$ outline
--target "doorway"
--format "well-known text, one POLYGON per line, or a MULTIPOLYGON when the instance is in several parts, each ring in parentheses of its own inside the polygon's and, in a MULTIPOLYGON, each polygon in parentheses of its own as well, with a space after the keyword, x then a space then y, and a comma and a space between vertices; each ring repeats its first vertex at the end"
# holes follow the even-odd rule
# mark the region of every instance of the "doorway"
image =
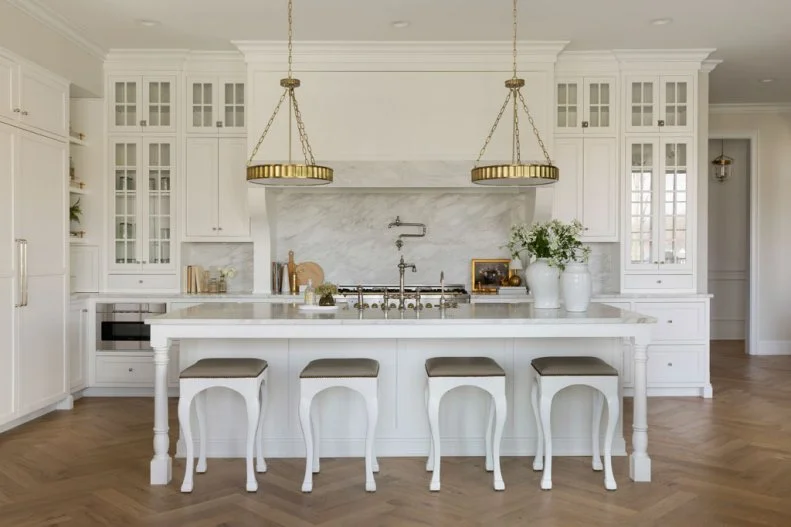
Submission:
POLYGON ((722 155, 732 158, 730 175, 724 180, 717 180, 709 163, 708 182, 708 292, 712 294, 710 322, 712 340, 743 341, 746 351, 750 353, 750 317, 751 293, 750 289, 751 241, 751 212, 752 140, 748 138, 709 138, 709 159, 722 155))

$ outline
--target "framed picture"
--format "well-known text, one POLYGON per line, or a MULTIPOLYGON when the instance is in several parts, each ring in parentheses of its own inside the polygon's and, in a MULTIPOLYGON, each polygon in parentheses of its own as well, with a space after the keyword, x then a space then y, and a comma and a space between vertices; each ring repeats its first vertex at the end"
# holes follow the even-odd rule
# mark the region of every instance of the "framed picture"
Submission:
POLYGON ((510 259, 473 259, 471 265, 471 281, 473 293, 496 293, 501 281, 508 278, 510 259))

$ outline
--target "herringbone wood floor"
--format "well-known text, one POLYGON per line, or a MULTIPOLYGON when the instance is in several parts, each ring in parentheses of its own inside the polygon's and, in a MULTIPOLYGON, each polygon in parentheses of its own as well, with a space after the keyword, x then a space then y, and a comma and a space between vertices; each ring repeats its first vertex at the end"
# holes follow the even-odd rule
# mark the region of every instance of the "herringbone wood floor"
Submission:
MULTIPOLYGON (((652 398, 649 403, 654 481, 648 485, 629 482, 626 457, 613 460, 620 490, 605 492, 600 473, 591 472, 587 458, 556 458, 553 491, 539 491, 540 474, 531 471, 532 458, 504 458, 503 469, 507 490, 501 493, 491 491, 491 476, 483 471, 481 458, 443 458, 443 486, 440 494, 430 494, 423 459, 382 459, 376 494, 363 492, 363 461, 355 459, 322 459, 322 473, 316 477, 312 495, 299 492, 304 468, 302 459, 271 459, 268 474, 259 475, 259 492, 245 493, 242 460, 211 460, 208 474, 197 477, 192 495, 179 493, 184 461, 174 461, 175 481, 167 487, 148 486, 148 465, 152 449, 152 399, 85 399, 78 402, 73 412, 56 412, 0 436, 0 524, 4 526, 190 526, 194 527, 267 526, 498 526, 521 525, 544 526, 791 526, 791 357, 745 357, 742 342, 715 342, 712 346, 712 376, 716 398, 652 398)), ((628 401, 625 413, 628 427, 631 410, 628 401)))

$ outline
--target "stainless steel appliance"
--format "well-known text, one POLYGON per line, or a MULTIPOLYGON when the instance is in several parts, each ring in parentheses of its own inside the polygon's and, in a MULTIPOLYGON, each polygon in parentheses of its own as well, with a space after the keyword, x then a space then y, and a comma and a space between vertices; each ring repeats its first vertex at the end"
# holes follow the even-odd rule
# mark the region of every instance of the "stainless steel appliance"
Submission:
MULTIPOLYGON (((397 309, 399 297, 399 285, 339 285, 338 290, 338 296, 354 307, 358 307, 358 287, 362 287, 363 307, 374 308, 381 308, 386 294, 388 298, 387 303, 390 309, 397 309)), ((414 309, 416 300, 419 295, 420 308, 438 308, 442 292, 441 285, 413 285, 404 287, 406 308, 414 309)), ((462 284, 445 284, 444 289, 444 296, 446 303, 446 307, 458 307, 458 303, 469 303, 470 295, 462 284)))
POLYGON ((96 341, 96 351, 151 351, 150 340, 150 326, 143 321, 153 315, 164 314, 166 310, 166 303, 96 303, 96 328, 97 332, 96 341))

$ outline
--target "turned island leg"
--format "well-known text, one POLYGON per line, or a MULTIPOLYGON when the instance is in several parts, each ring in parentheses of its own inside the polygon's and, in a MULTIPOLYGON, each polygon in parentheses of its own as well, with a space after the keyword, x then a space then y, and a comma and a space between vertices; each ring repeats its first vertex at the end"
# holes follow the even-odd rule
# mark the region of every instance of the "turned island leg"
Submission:
POLYGON ((647 453, 648 437, 647 410, 647 350, 649 339, 644 337, 635 337, 634 342, 634 387, 633 410, 633 436, 632 441, 633 449, 630 459, 630 478, 637 482, 651 482, 651 461, 647 453))
MULTIPOLYGON (((155 379, 154 410, 154 438, 153 442, 154 454, 150 464, 150 485, 167 485, 172 479, 172 460, 169 453, 168 384, 167 371, 169 359, 169 352, 170 342, 168 338, 156 339, 152 334, 152 345, 154 349, 155 379)), ((156 328, 151 328, 153 334, 156 328)))

